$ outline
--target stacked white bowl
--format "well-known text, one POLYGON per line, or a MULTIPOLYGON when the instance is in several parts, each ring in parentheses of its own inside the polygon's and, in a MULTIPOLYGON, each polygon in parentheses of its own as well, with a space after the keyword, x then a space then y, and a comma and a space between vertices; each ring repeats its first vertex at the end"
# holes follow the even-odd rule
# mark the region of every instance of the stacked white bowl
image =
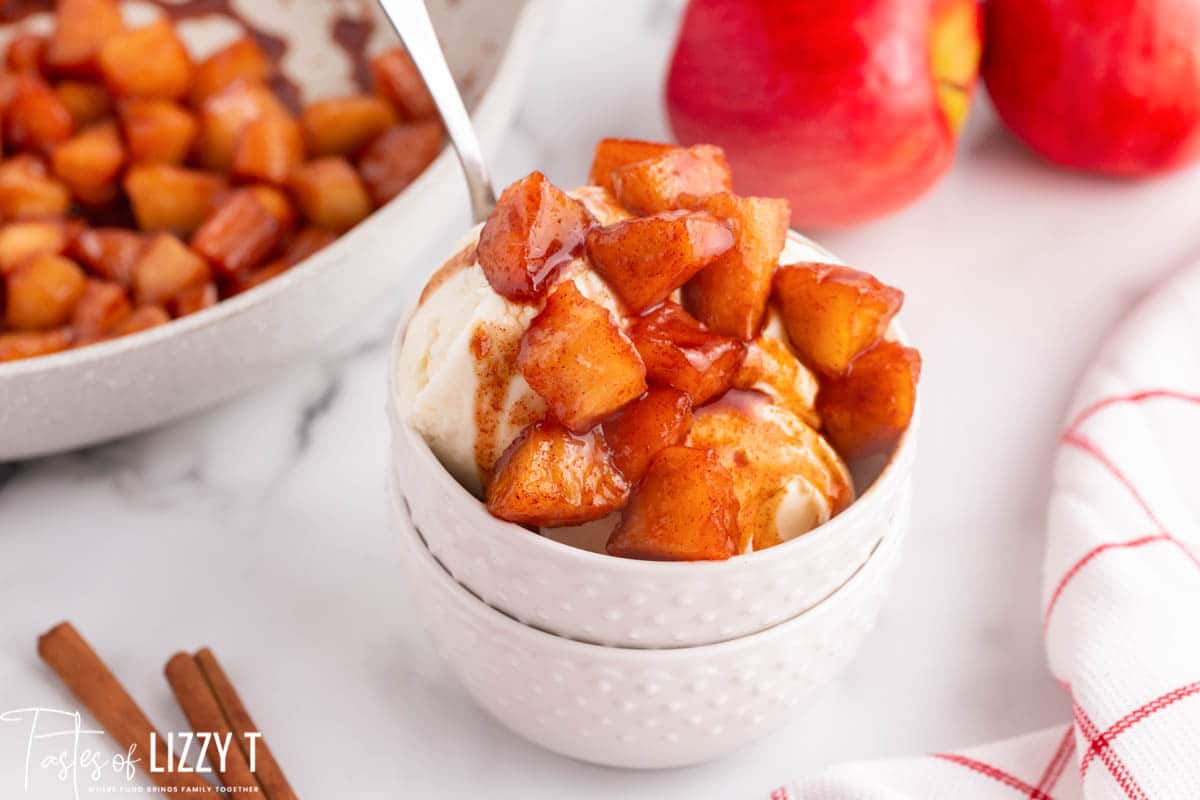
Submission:
MULTIPOLYGON (((718 562, 652 562, 617 558, 572 547, 495 518, 449 474, 396 406, 395 375, 389 405, 392 428, 392 493, 402 538, 408 584, 424 622, 448 664, 477 702, 510 729, 553 751, 595 763, 626 767, 672 767, 722 756, 784 725, 804 702, 846 668, 871 629, 887 593, 907 528, 918 421, 917 416, 880 473, 849 508, 814 531, 772 548, 718 562)), ((396 364, 403 330, 393 345, 392 363, 396 364)))

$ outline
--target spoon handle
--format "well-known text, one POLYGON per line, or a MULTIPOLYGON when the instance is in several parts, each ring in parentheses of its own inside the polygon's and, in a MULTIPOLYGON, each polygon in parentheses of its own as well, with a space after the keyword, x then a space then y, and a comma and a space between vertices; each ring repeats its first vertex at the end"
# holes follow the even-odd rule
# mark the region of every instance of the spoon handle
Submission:
POLYGON ((473 218, 476 223, 484 221, 497 204, 495 194, 479 142, 460 94, 448 67, 423 0, 377 0, 404 44, 430 92, 462 167, 468 186, 473 218))

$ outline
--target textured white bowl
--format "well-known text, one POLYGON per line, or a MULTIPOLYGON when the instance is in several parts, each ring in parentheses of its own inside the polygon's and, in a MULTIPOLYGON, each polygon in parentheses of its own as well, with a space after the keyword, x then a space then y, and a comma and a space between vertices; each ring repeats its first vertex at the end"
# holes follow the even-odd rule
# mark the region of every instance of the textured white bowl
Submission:
MULTIPOLYGON (((580 641, 624 647, 679 647, 711 643, 743 636, 792 618, 821 602, 849 578, 883 537, 906 527, 919 420, 918 413, 881 474, 851 506, 827 523, 795 539, 772 548, 718 562, 655 562, 616 558, 563 544, 494 517, 446 471, 420 435, 404 420, 396 402, 398 376, 393 373, 388 404, 392 427, 392 459, 395 476, 431 551, 456 579, 489 604, 529 625, 580 641)), ((404 326, 399 326, 393 346, 392 369, 398 361, 404 326)), ((824 256, 826 252, 794 232, 790 235, 824 256)))
MULTIPOLYGON (((0 462, 84 446, 154 426, 220 401, 274 376, 281 367, 312 351, 375 300, 425 272, 428 245, 467 219, 466 193, 457 162, 447 149, 409 188, 338 241, 278 278, 204 311, 142 333, 64 353, 0 365, 0 462)), ((546 0, 498 0, 486 3, 428 0, 450 64, 473 109, 473 118, 486 148, 496 144, 506 129, 548 8, 546 0)), ((242 13, 266 29, 284 33, 292 45, 284 68, 314 97, 352 90, 328 40, 332 17, 359 8, 377 14, 373 3, 349 6, 317 0, 235 0, 242 13)), ((187 24, 181 33, 202 53, 198 40, 230 38, 231 30, 210 19, 187 24)), ((45 15, 29 22, 36 29, 50 22, 45 15)))
POLYGON ((627 649, 580 643, 525 626, 484 603, 454 580, 432 556, 413 526, 402 496, 394 487, 393 495, 402 533, 402 558, 409 588, 422 620, 449 666, 475 700, 506 727, 547 749, 581 760, 618 767, 651 768, 683 766, 724 756, 791 722, 809 700, 849 664, 872 628, 889 589, 901 549, 903 526, 887 535, 864 565, 835 593, 813 609, 766 630, 719 644, 670 649, 627 649))

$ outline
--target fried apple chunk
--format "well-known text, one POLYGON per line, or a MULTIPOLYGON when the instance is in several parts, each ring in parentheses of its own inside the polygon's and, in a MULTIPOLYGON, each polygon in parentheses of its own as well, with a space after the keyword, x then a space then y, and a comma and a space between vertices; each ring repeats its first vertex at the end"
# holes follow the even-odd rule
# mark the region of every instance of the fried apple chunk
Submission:
POLYGON ((702 196, 731 190, 733 180, 722 149, 712 145, 697 145, 689 148, 673 148, 657 157, 633 163, 617 168, 611 173, 614 193, 621 205, 636 214, 646 215, 679 208, 679 198, 685 194, 702 196))
POLYGON ((109 89, 116 97, 143 97, 175 99, 185 96, 190 89, 193 67, 189 53, 170 22, 164 18, 143 27, 120 32, 107 38, 99 51, 98 58, 100 70, 109 89))
POLYGON ((845 376, 825 379, 817 396, 817 409, 823 419, 826 435, 845 459, 888 453, 910 423, 916 400, 916 390, 921 368, 921 358, 918 351, 890 341, 882 341, 854 360, 845 376))
POLYGON ((308 152, 316 156, 353 155, 398 121, 392 109, 382 98, 368 95, 353 95, 314 102, 304 108, 300 120, 308 152))
POLYGON ((729 389, 746 353, 746 345, 739 340, 709 331, 677 304, 668 301, 637 320, 631 332, 633 341, 646 366, 646 371, 650 380, 673 387, 690 395, 696 407, 729 389))
POLYGON ((279 185, 285 184, 290 175, 303 161, 305 152, 303 138, 299 124, 288 116, 271 116, 252 121, 243 131, 235 147, 232 166, 233 174, 238 177, 260 180, 279 185))
POLYGON ((666 447, 683 444, 692 423, 692 403, 690 395, 669 387, 651 386, 644 396, 633 402, 603 423, 602 429, 616 466, 631 484, 635 484, 641 479, 654 455, 666 447))
POLYGON ((0 333, 0 362, 11 361, 59 352, 73 346, 75 339, 74 333, 68 326, 48 331, 35 331, 0 333))
POLYGON ((209 216, 219 194, 225 190, 227 183, 223 177, 213 173, 165 164, 136 165, 128 170, 123 182, 125 191, 129 197, 138 226, 145 231, 167 230, 182 235, 190 234, 209 216))
POLYGON ((337 237, 329 231, 317 228, 306 228, 299 231, 288 243, 284 251, 282 258, 292 265, 298 264, 336 241, 337 237))
POLYGON ((184 290, 172 298, 168 303, 168 308, 173 317, 182 317, 208 308, 216 304, 219 298, 217 286, 212 282, 195 286, 184 290))
POLYGON ((133 310, 127 294, 122 286, 110 281, 89 279, 83 292, 73 311, 71 323, 82 341, 94 341, 114 332, 125 320, 133 310))
POLYGON ((253 189, 240 189, 230 193, 195 232, 190 243, 192 248, 210 262, 222 276, 230 276, 254 266, 263 261, 281 239, 284 229, 282 222, 258 196, 253 189))
POLYGON ((141 234, 121 228, 97 228, 82 231, 70 245, 69 255, 84 265, 93 273, 127 288, 132 285, 135 266, 147 241, 141 234))
POLYGON ((6 320, 9 327, 18 330, 45 330, 63 325, 70 319, 73 309, 85 290, 86 276, 82 269, 71 260, 57 254, 47 253, 33 258, 6 276, 6 320))
POLYGON ((114 333, 118 336, 128 335, 153 328, 166 323, 170 321, 170 316, 161 305, 144 305, 137 308, 119 325, 114 333))
POLYGON ((138 305, 162 305, 183 291, 208 282, 211 276, 210 268, 203 258, 188 248, 181 240, 169 233, 159 233, 150 240, 134 268, 134 294, 138 305))
POLYGON ((225 287, 230 294, 238 294, 261 284, 285 272, 334 241, 337 237, 332 232, 317 228, 307 228, 302 230, 293 237, 281 256, 261 266, 240 272, 225 282, 225 287))
POLYGON ((102 85, 89 82, 66 80, 55 84, 54 91, 59 100, 71 116, 75 129, 80 129, 107 116, 112 111, 112 101, 107 91, 102 85))
POLYGON ((645 368, 633 345, 606 308, 584 297, 571 281, 564 281, 550 294, 544 308, 533 320, 521 338, 518 365, 530 387, 545 399, 557 419, 573 432, 583 433, 646 391, 645 368))
POLYGON ((880 282, 869 274, 838 265, 806 263, 781 267, 774 278, 774 297, 793 348, 804 362, 825 375, 836 376, 845 374, 856 357, 880 341, 903 302, 903 292, 880 282))
POLYGON ((443 128, 436 119, 409 123, 401 123, 390 128, 379 136, 366 147, 358 161, 359 172, 374 202, 378 205, 385 204, 411 184, 439 154, 444 142, 443 128))
POLYGON ((495 517, 517 523, 549 527, 573 525, 599 519, 620 508, 628 497, 628 484, 613 462, 602 435, 594 430, 580 435, 572 433, 551 418, 530 425, 513 441, 496 462, 493 478, 486 491, 487 508, 495 517))
POLYGON ((411 120, 427 119, 436 116, 437 110, 433 99, 407 51, 402 48, 393 48, 378 55, 371 60, 370 66, 376 91, 391 103, 404 118, 411 120))
POLYGON ((102 45, 125 28, 116 0, 57 0, 54 29, 46 49, 45 60, 48 67, 56 73, 77 74, 91 74, 95 72, 97 56, 102 45))
POLYGON ((51 160, 53 170, 57 177, 66 184, 77 199, 86 205, 97 206, 110 202, 116 197, 118 191, 117 178, 126 158, 125 150, 116 123, 109 121, 96 124, 56 147, 51 160))
POLYGON ((200 165, 213 170, 227 172, 232 168, 238 144, 246 129, 255 121, 266 118, 290 118, 287 109, 271 90, 265 86, 256 83, 238 82, 228 86, 205 100, 200 110, 197 149, 200 165))
POLYGON ((5 66, 9 72, 19 72, 41 73, 45 51, 48 41, 45 37, 34 33, 22 32, 13 37, 6 48, 4 59, 5 66))
POLYGON ((589 184, 602 187, 614 191, 612 173, 615 169, 639 162, 656 158, 672 150, 677 149, 674 145, 630 139, 606 138, 599 141, 595 148, 593 161, 589 173, 589 184))
POLYGON ((609 538, 605 549, 611 555, 628 558, 677 561, 724 560, 734 555, 739 537, 737 522, 739 507, 730 475, 711 451, 672 445, 659 451, 652 459, 644 476, 632 493, 618 525, 609 538))
POLYGON ((535 171, 504 190, 481 232, 478 247, 478 260, 492 288, 507 299, 519 301, 537 299, 552 282, 559 268, 581 251, 591 219, 583 205, 567 195, 540 172, 535 171))
POLYGON ((74 124, 70 113, 53 90, 37 75, 27 74, 16 78, 11 98, 4 109, 3 118, 4 143, 6 148, 21 150, 32 150, 46 153, 71 137, 74 124))
POLYGON ((194 74, 190 94, 191 103, 194 108, 200 108, 207 99, 239 80, 251 83, 266 83, 274 74, 274 66, 251 37, 242 37, 209 56, 197 65, 194 74))
POLYGON ((752 340, 761 328, 776 266, 785 242, 790 216, 789 203, 784 199, 742 197, 723 192, 705 197, 685 196, 679 201, 686 207, 705 211, 727 222, 733 232, 734 246, 693 278, 683 289, 684 307, 712 330, 748 341, 752 340))
POLYGON ((0 274, 7 274, 33 257, 44 254, 60 254, 65 250, 78 230, 79 225, 73 225, 62 219, 46 219, 42 220, 21 220, 8 223, 0 227, 0 274))
POLYGON ((223 283, 227 296, 233 296, 254 288, 288 271, 294 264, 289 263, 286 258, 277 258, 265 264, 237 274, 223 283))
POLYGON ((132 99, 120 105, 119 113, 131 163, 155 163, 180 164, 186 159, 197 135, 198 125, 192 114, 172 101, 159 99, 132 99))
POLYGON ((586 239, 586 252, 591 263, 632 312, 638 313, 667 299, 673 291, 728 250, 735 241, 729 227, 713 216, 702 212, 675 211, 626 220, 601 228, 590 229, 586 239))
POLYGON ((28 154, 21 154, 0 162, 0 217, 7 219, 42 216, 62 216, 69 210, 71 199, 70 192, 64 184, 51 176, 44 162, 38 157, 28 154))
POLYGON ((340 157, 327 157, 308 162, 295 170, 289 181, 289 188, 307 219, 315 226, 338 232, 344 232, 368 216, 371 211, 370 199, 359 175, 345 159, 340 157))
POLYGON ((252 194, 263 207, 268 210, 285 231, 289 231, 294 225, 297 219, 297 211, 288 194, 278 187, 263 183, 246 185, 244 189, 252 194))

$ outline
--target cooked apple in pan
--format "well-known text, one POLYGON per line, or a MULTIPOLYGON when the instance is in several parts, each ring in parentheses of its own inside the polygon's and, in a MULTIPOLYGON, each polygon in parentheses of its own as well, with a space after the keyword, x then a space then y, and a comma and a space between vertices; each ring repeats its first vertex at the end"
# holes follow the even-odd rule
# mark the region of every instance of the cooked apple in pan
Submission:
POLYGON ((721 149, 706 145, 688 148, 626 139, 604 139, 596 148, 588 187, 564 192, 537 171, 504 190, 494 213, 431 280, 404 337, 399 374, 407 377, 402 401, 414 426, 455 476, 483 496, 494 516, 574 541, 576 525, 607 534, 607 554, 654 560, 719 560, 776 546, 825 523, 848 507, 856 496, 850 465, 894 450, 913 414, 921 357, 887 336, 904 294, 866 273, 844 266, 804 261, 809 251, 787 237, 789 210, 786 200, 738 196, 721 149))
POLYGON ((367 56, 359 73, 374 77, 358 94, 316 99, 301 107, 275 90, 278 68, 249 33, 197 61, 166 16, 138 27, 127 23, 116 0, 57 0, 53 29, 47 34, 21 30, 9 40, 0 83, 0 362, 52 353, 140 331, 204 309, 280 275, 364 219, 411 184, 442 150, 443 130, 415 66, 401 48, 367 56))

